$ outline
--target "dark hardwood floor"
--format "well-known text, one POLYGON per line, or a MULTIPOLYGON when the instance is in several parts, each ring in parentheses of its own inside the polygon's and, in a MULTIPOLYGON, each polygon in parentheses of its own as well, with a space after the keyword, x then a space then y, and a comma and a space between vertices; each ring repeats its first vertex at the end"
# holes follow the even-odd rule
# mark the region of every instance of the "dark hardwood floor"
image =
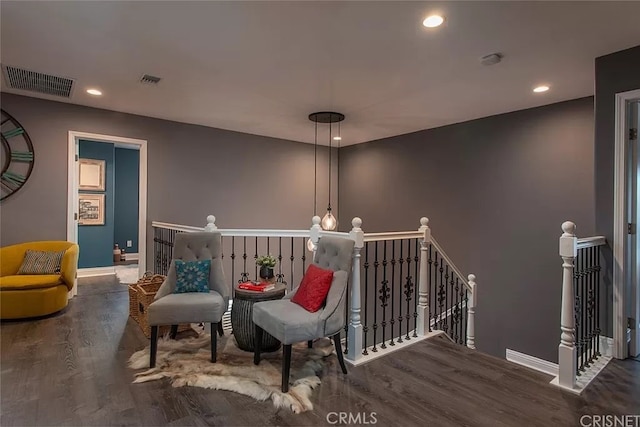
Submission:
POLYGON ((271 402, 258 402, 248 397, 229 392, 188 387, 172 388, 166 380, 132 385, 133 371, 125 367, 128 357, 148 343, 136 324, 128 319, 128 289, 112 277, 81 280, 78 295, 62 313, 38 320, 1 322, 0 426, 104 426, 111 425, 154 426, 187 426, 334 425, 340 411, 360 415, 361 424, 373 424, 372 411, 379 426, 580 426, 579 418, 585 414, 640 414, 640 362, 634 360, 612 361, 583 395, 579 397, 550 386, 550 377, 484 354, 459 347, 439 338, 421 342, 388 356, 358 367, 349 367, 349 374, 344 377, 334 357, 322 373, 322 385, 312 394, 315 410, 298 415, 274 408, 271 402))

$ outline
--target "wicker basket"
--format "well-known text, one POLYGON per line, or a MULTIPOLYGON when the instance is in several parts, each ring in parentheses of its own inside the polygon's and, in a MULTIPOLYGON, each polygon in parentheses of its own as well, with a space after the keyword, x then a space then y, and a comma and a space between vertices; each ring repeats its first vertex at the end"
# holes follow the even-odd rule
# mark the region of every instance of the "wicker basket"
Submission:
POLYGON ((128 284, 129 300, 129 316, 136 322, 138 322, 139 312, 138 300, 137 293, 137 284, 128 284))
MULTIPOLYGON (((151 334, 151 327, 148 323, 148 307, 154 300, 156 294, 164 281, 166 276, 154 274, 147 272, 135 285, 131 285, 135 288, 135 298, 137 302, 137 320, 145 336, 149 338, 151 334)), ((170 332, 170 325, 159 327, 159 335, 162 336, 170 332)), ((190 324, 180 324, 177 331, 179 332, 191 329, 190 324)), ((132 311, 131 306, 132 294, 130 290, 130 315, 132 311)))

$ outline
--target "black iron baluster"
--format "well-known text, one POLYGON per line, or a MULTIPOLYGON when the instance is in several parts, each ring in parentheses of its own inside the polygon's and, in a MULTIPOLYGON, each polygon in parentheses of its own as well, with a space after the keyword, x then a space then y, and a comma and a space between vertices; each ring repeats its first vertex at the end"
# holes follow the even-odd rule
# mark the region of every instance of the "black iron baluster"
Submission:
POLYGON ((391 272, 391 306, 390 329, 391 328, 389 346, 395 346, 394 335, 395 313, 396 296, 395 298, 396 289, 396 285, 395 266, 396 262, 395 255, 395 246, 396 240, 391 240, 392 247, 391 272))
POLYGON ((383 269, 383 278, 379 292, 380 293, 379 297, 382 309, 382 320, 381 324, 382 328, 382 339, 381 348, 386 350, 386 328, 387 324, 386 319, 386 314, 389 296, 389 290, 387 276, 387 241, 383 241, 383 263, 382 261, 383 269))
POLYGON ((455 286, 454 273, 453 268, 451 268, 450 282, 449 283, 450 288, 449 293, 450 301, 451 319, 449 323, 450 324, 450 328, 451 334, 455 334, 454 329, 454 323, 453 318, 455 315, 454 309, 455 305, 454 306, 455 297, 454 284, 455 286))
POLYGON ((433 265, 432 252, 432 246, 429 242, 428 253, 428 281, 429 289, 428 287, 429 295, 429 304, 427 317, 428 319, 428 332, 432 332, 431 322, 432 314, 431 314, 434 307, 431 301, 434 297, 433 294, 434 292, 432 288, 433 283, 432 278, 432 269, 433 265))
POLYGON ((403 298, 402 298, 404 282, 403 268, 404 262, 403 252, 404 250, 403 245, 403 241, 401 238, 399 241, 400 250, 399 263, 399 289, 400 293, 399 298, 399 315, 398 319, 399 325, 398 332, 399 332, 397 340, 398 344, 403 342, 402 335, 402 326, 404 318, 402 313, 403 305, 403 298))
POLYGON ((443 331, 449 335, 449 324, 448 319, 450 315, 449 306, 447 301, 448 295, 448 289, 447 287, 449 279, 449 267, 448 263, 445 267, 444 284, 443 282, 444 292, 444 309, 445 311, 443 319, 443 331))
POLYGON ((283 260, 282 251, 282 237, 279 237, 278 244, 278 272, 276 276, 276 280, 279 284, 284 282, 284 275, 282 272, 282 258, 283 260))
POLYGON ((413 284, 411 280, 411 258, 410 254, 411 252, 410 239, 407 239, 407 256, 406 260, 407 266, 407 272, 405 288, 406 310, 405 318, 406 320, 406 331, 405 340, 410 340, 411 338, 409 334, 410 322, 411 315, 410 312, 410 305, 413 292, 413 284))
POLYGON ((463 317, 462 327, 464 331, 462 335, 463 341, 463 345, 466 346, 467 340, 467 332, 468 310, 468 290, 466 286, 462 287, 464 294, 464 307, 463 314, 462 319, 463 317))
POLYGON ((592 362, 595 357, 595 343, 593 342, 595 335, 595 322, 596 300, 594 292, 595 284, 594 276, 595 270, 595 258, 594 260, 595 247, 593 246, 589 248, 589 320, 589 362, 592 362))
POLYGON ((452 291, 453 295, 454 295, 453 299, 454 303, 453 318, 453 334, 454 334, 453 338, 456 343, 460 343, 459 340, 460 313, 461 312, 460 308, 459 291, 459 281, 457 276, 455 279, 455 287, 452 291))
POLYGON ((444 296, 445 294, 443 278, 444 270, 444 258, 441 257, 440 260, 439 272, 440 274, 439 278, 438 291, 438 300, 439 314, 438 325, 439 323, 438 329, 443 331, 444 303, 444 296))
POLYGON ((255 247, 254 260, 255 272, 254 279, 257 280, 258 278, 258 267, 257 263, 258 253, 258 238, 259 237, 255 236, 255 247))
POLYGON ((243 262, 243 272, 241 273, 241 277, 239 281, 238 282, 240 283, 247 282, 249 279, 247 268, 247 239, 245 235, 243 238, 243 256, 242 254, 243 262))
POLYGON ((601 269, 600 262, 600 246, 596 246, 596 258, 597 262, 596 269, 596 274, 595 278, 596 282, 595 288, 596 298, 596 314, 595 316, 596 320, 596 324, 595 326, 596 330, 596 357, 601 356, 599 342, 600 335, 601 331, 600 326, 600 273, 601 269))
MULTIPOLYGON (((306 270, 306 240, 305 238, 301 238, 302 246, 302 254, 301 258, 302 262, 302 267, 303 275, 306 270)), ((292 236, 292 240, 294 239, 292 236)))
POLYGON ((367 345, 368 321, 368 279, 369 257, 369 242, 365 242, 365 251, 364 274, 364 286, 365 296, 364 301, 365 303, 363 308, 364 314, 363 337, 363 355, 368 355, 367 345))
POLYGON ((378 292, 377 283, 378 285, 378 269, 379 265, 378 258, 378 251, 379 241, 375 241, 375 248, 374 271, 374 281, 373 306, 374 310, 373 315, 374 313, 373 334, 373 344, 372 351, 377 353, 377 327, 378 329, 377 320, 377 315, 376 296, 378 292))
POLYGON ((581 370, 584 371, 586 366, 588 366, 586 358, 587 356, 587 337, 588 317, 587 300, 588 296, 587 289, 587 278, 586 267, 587 265, 586 252, 583 248, 580 252, 582 260, 581 283, 582 281, 582 332, 582 351, 581 370))
MULTIPOLYGON (((294 259, 295 261, 294 252, 294 237, 291 237, 291 245, 290 266, 290 283, 289 290, 292 290, 294 285, 293 286, 294 280, 294 259)), ((304 275, 304 270, 303 273, 304 275)))
MULTIPOLYGON (((234 277, 235 279, 235 257, 236 259, 235 250, 235 236, 232 236, 231 239, 231 275, 232 281, 234 277)), ((232 286, 232 297, 233 299, 233 294, 236 286, 232 286)))
POLYGON ((417 337, 417 324, 418 310, 417 312, 418 304, 418 298, 419 276, 419 250, 420 244, 418 239, 414 239, 415 241, 414 264, 415 275, 414 276, 414 283, 415 287, 413 296, 414 302, 414 311, 413 315, 414 321, 413 337, 417 337))

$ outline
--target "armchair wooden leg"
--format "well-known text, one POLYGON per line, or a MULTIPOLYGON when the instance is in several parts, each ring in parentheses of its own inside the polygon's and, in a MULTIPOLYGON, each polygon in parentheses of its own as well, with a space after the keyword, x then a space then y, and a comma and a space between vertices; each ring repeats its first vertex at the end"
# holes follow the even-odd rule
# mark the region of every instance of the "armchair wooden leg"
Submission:
POLYGON ((224 336, 224 332, 223 328, 222 321, 218 323, 218 333, 220 337, 224 336))
POLYGON ((281 388, 283 393, 288 392, 289 386, 290 367, 291 359, 291 355, 292 345, 290 344, 288 345, 283 345, 283 351, 282 374, 282 386, 281 388))
POLYGON ((308 348, 312 348, 313 346, 313 340, 310 340, 307 342, 308 348))
POLYGON ((263 333, 263 329, 257 325, 255 325, 254 348, 254 364, 257 365, 260 363, 261 346, 263 333))
POLYGON ((176 339, 177 334, 178 330, 178 326, 177 324, 175 325, 171 325, 170 334, 170 339, 176 339))
POLYGON ((150 368, 154 368, 156 364, 157 341, 158 335, 158 326, 152 326, 151 328, 151 332, 150 355, 150 368))
POLYGON ((211 363, 215 363, 217 359, 217 336, 215 332, 217 328, 217 324, 215 323, 211 323, 211 329, 212 333, 210 334, 211 338, 211 363))
POLYGON ((333 335, 333 339, 336 352, 343 374, 347 374, 347 371, 344 360, 342 346, 340 340, 340 332, 336 333, 338 334, 333 335))

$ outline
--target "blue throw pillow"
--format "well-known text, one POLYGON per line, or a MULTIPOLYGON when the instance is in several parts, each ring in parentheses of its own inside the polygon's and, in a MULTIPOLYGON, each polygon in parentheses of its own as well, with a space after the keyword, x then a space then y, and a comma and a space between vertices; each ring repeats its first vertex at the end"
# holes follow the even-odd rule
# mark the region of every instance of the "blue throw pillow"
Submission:
POLYGON ((174 260, 177 278, 174 293, 209 292, 209 279, 211 263, 211 260, 190 261, 186 262, 181 260, 174 260))

